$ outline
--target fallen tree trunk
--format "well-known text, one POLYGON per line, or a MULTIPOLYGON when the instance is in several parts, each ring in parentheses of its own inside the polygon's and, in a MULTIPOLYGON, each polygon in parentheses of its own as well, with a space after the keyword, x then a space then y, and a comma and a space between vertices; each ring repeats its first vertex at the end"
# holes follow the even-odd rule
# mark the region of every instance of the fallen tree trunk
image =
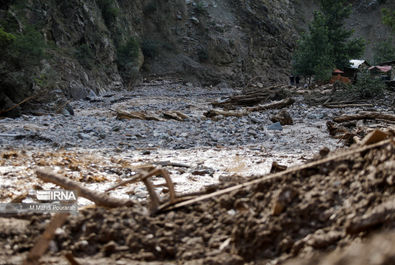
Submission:
POLYGON ((252 90, 248 91, 248 90, 243 91, 243 94, 239 95, 232 96, 224 102, 214 102, 211 104, 215 107, 232 108, 235 106, 251 106, 269 101, 274 100, 278 100, 286 97, 285 89, 289 86, 279 85, 278 86, 274 86, 263 88, 259 88, 252 90))
POLYGON ((279 109, 292 105, 295 101, 295 100, 291 98, 287 98, 285 99, 267 104, 263 105, 259 105, 254 107, 251 107, 247 108, 247 111, 250 112, 266 110, 273 109, 279 109))
POLYGON ((360 103, 362 104, 324 104, 323 106, 327 108, 344 108, 361 107, 374 107, 374 105, 372 104, 364 104, 360 103))
POLYGON ((239 111, 227 111, 215 109, 210 110, 204 113, 205 116, 211 118, 220 115, 229 117, 232 116, 237 117, 241 117, 247 115, 252 112, 273 109, 280 109, 288 106, 293 104, 295 102, 294 99, 290 98, 286 98, 286 99, 262 105, 260 105, 252 107, 248 107, 243 110, 239 111))
POLYGON ((76 191, 78 195, 93 201, 96 205, 111 208, 125 206, 133 206, 134 202, 127 200, 114 198, 110 197, 106 194, 96 192, 81 186, 79 183, 75 182, 64 177, 56 174, 47 170, 37 170, 36 173, 39 178, 44 181, 53 183, 66 189, 76 191))
POLYGON ((395 121, 395 115, 389 114, 385 114, 377 112, 360 112, 362 113, 351 115, 345 115, 339 116, 334 118, 333 121, 339 123, 355 120, 370 119, 376 120, 395 121))

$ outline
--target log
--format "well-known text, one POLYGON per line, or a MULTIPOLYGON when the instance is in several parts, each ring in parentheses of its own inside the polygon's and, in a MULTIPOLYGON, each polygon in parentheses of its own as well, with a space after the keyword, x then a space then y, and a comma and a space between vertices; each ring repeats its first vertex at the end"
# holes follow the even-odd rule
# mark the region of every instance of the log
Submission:
POLYGON ((43 256, 47 249, 51 240, 52 240, 55 234, 56 229, 62 226, 67 219, 69 215, 68 213, 57 213, 57 214, 53 216, 50 222, 47 226, 44 232, 38 237, 34 246, 29 252, 23 264, 26 265, 34 265, 39 264, 39 259, 43 256))
POLYGON ((376 120, 375 119, 379 120, 390 121, 394 122, 395 120, 395 115, 391 114, 387 114, 376 112, 360 112, 362 113, 351 115, 344 115, 333 118, 333 121, 339 123, 355 120, 370 119, 376 120))
POLYGON ((38 96, 39 95, 35 95, 28 97, 24 99, 20 102, 7 109, 3 110, 0 111, 0 115, 4 114, 5 113, 9 112, 26 102, 38 96))
POLYGON ((78 183, 64 177, 56 174, 48 170, 36 170, 37 177, 46 182, 50 182, 62 187, 68 190, 72 190, 76 191, 79 196, 86 198, 94 202, 96 205, 111 208, 126 206, 133 206, 134 202, 129 200, 114 198, 110 197, 106 194, 93 191, 87 188, 82 186, 78 183))
POLYGON ((346 108, 363 107, 374 107, 374 105, 372 104, 323 104, 324 107, 329 108, 346 108))
POLYGON ((288 106, 293 104, 295 101, 295 100, 291 98, 287 98, 285 99, 267 104, 263 105, 259 105, 254 107, 251 107, 247 108, 247 111, 250 112, 266 110, 273 109, 280 109, 288 106))
POLYGON ((240 111, 225 111, 217 109, 213 109, 208 111, 204 113, 205 116, 211 118, 216 116, 219 115, 230 117, 231 116, 237 117, 241 117, 247 115, 252 112, 273 109, 280 109, 288 106, 293 104, 295 101, 291 98, 286 98, 286 99, 278 101, 273 102, 268 104, 255 106, 253 107, 246 107, 244 110, 240 111))

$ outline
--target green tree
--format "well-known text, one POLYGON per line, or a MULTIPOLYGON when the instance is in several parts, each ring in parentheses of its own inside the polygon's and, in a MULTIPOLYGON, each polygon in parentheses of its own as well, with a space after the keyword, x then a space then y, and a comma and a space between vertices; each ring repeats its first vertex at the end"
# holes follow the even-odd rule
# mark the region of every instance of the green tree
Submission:
POLYGON ((298 43, 298 45, 293 58, 293 67, 295 75, 301 75, 310 79, 313 75, 319 80, 324 80, 329 79, 332 70, 334 66, 333 59, 329 56, 332 54, 333 46, 329 43, 328 32, 328 28, 325 22, 325 17, 319 12, 314 13, 314 18, 309 28, 309 33, 304 33, 298 43))
POLYGON ((392 38, 389 38, 385 40, 378 43, 374 48, 374 63, 376 64, 384 62, 389 61, 395 60, 395 47, 394 47, 392 38))
POLYGON ((382 11, 382 20, 383 24, 387 25, 388 26, 395 32, 395 13, 394 9, 392 12, 389 8, 384 8, 380 11, 382 11))
POLYGON ((293 58, 294 60, 293 66, 295 74, 301 74, 306 76, 306 73, 315 76, 317 80, 324 80, 328 78, 328 74, 332 71, 334 66, 342 69, 349 66, 349 60, 353 58, 357 58, 361 56, 364 48, 364 41, 361 39, 349 39, 352 35, 353 31, 344 28, 344 20, 349 17, 351 12, 351 6, 346 4, 346 0, 320 0, 320 10, 314 14, 314 18, 309 27, 309 32, 303 35, 299 42, 293 58))

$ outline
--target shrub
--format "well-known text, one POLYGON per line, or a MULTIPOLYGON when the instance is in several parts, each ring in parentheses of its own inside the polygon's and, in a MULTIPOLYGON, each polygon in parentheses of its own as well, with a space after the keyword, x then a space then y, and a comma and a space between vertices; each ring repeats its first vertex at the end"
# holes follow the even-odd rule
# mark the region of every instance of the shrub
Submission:
POLYGON ((365 99, 377 97, 383 95, 383 92, 385 88, 385 86, 384 82, 377 78, 371 75, 370 75, 368 71, 366 71, 358 74, 356 84, 352 86, 352 88, 357 94, 360 98, 364 98, 365 99))
POLYGON ((123 79, 129 83, 129 85, 137 78, 139 70, 138 67, 138 61, 140 50, 140 46, 138 42, 135 38, 131 37, 123 46, 118 47, 117 56, 117 64, 121 75, 123 79))
POLYGON ((112 24, 115 20, 116 18, 119 14, 119 10, 116 6, 115 8, 114 1, 112 0, 98 0, 98 5, 102 12, 102 16, 106 25, 108 26, 112 24))
POLYGON ((0 46, 2 49, 6 47, 16 39, 15 35, 14 35, 10 33, 5 32, 3 28, 1 26, 0 29, 0 46))
POLYGON ((152 58, 156 57, 159 53, 161 46, 159 42, 151 39, 147 39, 142 41, 141 48, 143 53, 145 57, 152 58))
POLYGON ((8 48, 9 57, 17 64, 27 66, 32 66, 37 65, 44 56, 46 47, 45 41, 42 35, 36 30, 33 27, 29 26, 20 34, 15 34, 15 38, 12 43, 8 48))
POLYGON ((131 37, 130 37, 128 41, 123 45, 118 48, 117 56, 118 62, 118 64, 123 67, 131 63, 136 63, 138 58, 140 46, 138 42, 135 38, 131 37))
POLYGON ((81 65, 90 70, 92 70, 94 66, 95 61, 95 57, 91 49, 87 44, 83 44, 77 49, 76 53, 76 57, 80 63, 81 65))
POLYGON ((207 13, 207 11, 205 6, 203 2, 201 1, 194 3, 196 4, 194 9, 197 14, 202 14, 202 15, 207 13))
POLYGON ((147 15, 153 14, 157 10, 157 6, 155 2, 153 1, 151 1, 151 2, 144 6, 143 11, 144 14, 147 15))

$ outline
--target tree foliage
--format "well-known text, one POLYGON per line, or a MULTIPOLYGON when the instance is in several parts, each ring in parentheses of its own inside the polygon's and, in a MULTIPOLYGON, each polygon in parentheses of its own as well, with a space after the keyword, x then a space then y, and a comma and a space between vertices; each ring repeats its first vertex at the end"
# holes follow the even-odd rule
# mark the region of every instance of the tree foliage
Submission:
POLYGON ((388 26, 395 32, 395 10, 392 10, 392 11, 388 8, 383 8, 382 11, 382 20, 383 24, 387 25, 388 26))
POLYGON ((309 32, 302 35, 294 54, 293 63, 294 73, 299 75, 308 76, 314 76, 318 80, 325 80, 329 78, 330 74, 334 67, 343 68, 349 66, 349 60, 353 58, 358 58, 362 54, 365 42, 361 39, 349 39, 352 35, 353 31, 344 28, 344 20, 349 17, 351 12, 351 6, 346 4, 346 0, 320 0, 320 10, 314 14, 314 18, 309 27, 309 32))
POLYGON ((395 47, 394 47, 392 38, 389 38, 376 44, 374 48, 374 63, 377 64, 384 62, 395 60, 395 47))

